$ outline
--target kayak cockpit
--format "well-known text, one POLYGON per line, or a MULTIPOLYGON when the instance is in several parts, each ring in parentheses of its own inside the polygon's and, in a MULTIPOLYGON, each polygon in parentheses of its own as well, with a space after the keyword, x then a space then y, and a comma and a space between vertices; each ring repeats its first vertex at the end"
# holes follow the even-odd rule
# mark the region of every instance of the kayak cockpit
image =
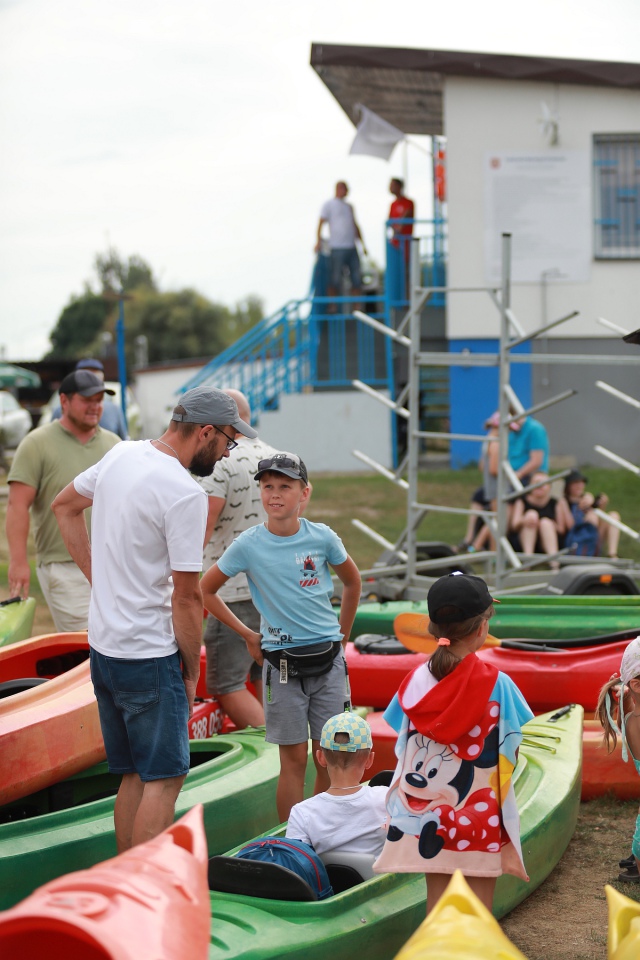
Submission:
MULTIPOLYGON (((210 857, 208 869, 209 889, 217 892, 272 900, 296 902, 310 902, 318 900, 317 894, 306 880, 289 868, 275 862, 247 860, 231 856, 210 857)), ((374 876, 372 867, 375 858, 371 855, 358 853, 330 853, 321 856, 335 895, 364 882, 374 876)))

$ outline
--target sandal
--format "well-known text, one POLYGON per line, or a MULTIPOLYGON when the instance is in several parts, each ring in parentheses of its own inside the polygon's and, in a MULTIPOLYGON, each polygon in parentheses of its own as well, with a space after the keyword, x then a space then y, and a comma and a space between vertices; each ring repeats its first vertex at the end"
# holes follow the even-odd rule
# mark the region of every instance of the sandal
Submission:
POLYGON ((640 872, 636 863, 635 864, 620 872, 617 879, 621 882, 634 883, 640 883, 640 872))
POLYGON ((633 867, 635 863, 635 857, 631 854, 626 858, 619 860, 618 866, 622 869, 633 867))

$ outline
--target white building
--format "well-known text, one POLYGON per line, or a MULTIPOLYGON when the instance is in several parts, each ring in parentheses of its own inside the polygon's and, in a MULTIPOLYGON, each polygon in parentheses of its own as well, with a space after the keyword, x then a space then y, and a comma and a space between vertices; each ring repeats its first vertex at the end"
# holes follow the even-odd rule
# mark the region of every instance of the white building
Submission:
MULTIPOLYGON (((597 442, 636 462, 640 448, 640 419, 636 411, 595 387, 599 378, 640 399, 640 382, 634 365, 605 365, 598 357, 611 355, 640 360, 640 351, 597 322, 601 316, 629 331, 640 327, 640 65, 458 52, 341 46, 313 44, 310 63, 355 124, 359 102, 406 133, 446 136, 448 247, 448 287, 483 288, 500 282, 501 233, 512 233, 512 309, 526 333, 576 310, 580 314, 527 347, 536 353, 594 354, 593 365, 523 364, 514 369, 514 387, 526 407, 573 387, 579 395, 540 414, 550 436, 552 453, 573 456, 578 463, 607 463, 592 450, 597 442)), ((423 331, 428 338, 441 338, 441 350, 495 352, 499 330, 499 311, 485 292, 448 294, 444 325, 423 331)), ((476 434, 497 404, 497 370, 452 368, 450 392, 451 430, 476 434)), ((453 443, 451 460, 455 466, 478 457, 475 445, 453 443)))

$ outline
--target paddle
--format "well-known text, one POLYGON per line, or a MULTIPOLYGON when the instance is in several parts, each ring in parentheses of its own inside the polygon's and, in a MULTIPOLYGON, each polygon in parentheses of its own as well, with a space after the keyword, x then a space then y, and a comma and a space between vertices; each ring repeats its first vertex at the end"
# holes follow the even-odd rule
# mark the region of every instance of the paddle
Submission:
MULTIPOLYGON (((636 627, 622 631, 605 635, 577 638, 553 638, 521 640, 517 639, 501 640, 489 634, 483 649, 492 646, 500 646, 512 649, 537 650, 541 652, 562 649, 599 646, 609 643, 634 639, 640 632, 636 627)), ((428 615, 416 612, 406 612, 396 615, 394 622, 394 633, 398 640, 408 649, 414 652, 433 653, 438 642, 428 632, 429 620, 428 615)))
MULTIPOLYGON (((437 648, 438 642, 428 631, 430 621, 428 615, 411 612, 397 614, 394 620, 394 633, 398 640, 408 649, 413 652, 426 653, 432 654, 437 648)), ((489 633, 482 649, 493 646, 501 646, 501 641, 489 633)))

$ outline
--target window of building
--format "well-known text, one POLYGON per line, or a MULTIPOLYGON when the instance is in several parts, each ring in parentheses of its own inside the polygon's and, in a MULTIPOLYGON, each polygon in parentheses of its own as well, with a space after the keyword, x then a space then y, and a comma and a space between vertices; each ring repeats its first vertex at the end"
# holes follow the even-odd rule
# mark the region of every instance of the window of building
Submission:
POLYGON ((594 135, 595 213, 595 259, 613 259, 640 258, 640 133, 624 135, 594 135))

